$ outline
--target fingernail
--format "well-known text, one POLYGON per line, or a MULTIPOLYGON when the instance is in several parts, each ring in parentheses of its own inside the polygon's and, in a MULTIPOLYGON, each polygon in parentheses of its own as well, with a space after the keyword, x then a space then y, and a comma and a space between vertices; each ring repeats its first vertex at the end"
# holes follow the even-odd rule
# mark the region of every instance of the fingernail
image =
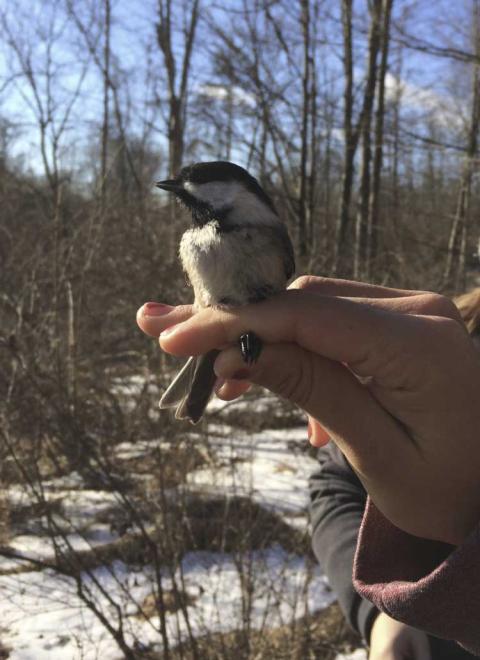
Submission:
POLYGON ((143 309, 143 316, 148 317, 153 317, 162 316, 168 313, 174 309, 173 306, 160 303, 153 302, 149 302, 144 304, 143 309))
POLYGON ((250 375, 251 375, 248 369, 241 369, 237 371, 231 376, 231 379, 236 380, 245 380, 249 379, 250 375))

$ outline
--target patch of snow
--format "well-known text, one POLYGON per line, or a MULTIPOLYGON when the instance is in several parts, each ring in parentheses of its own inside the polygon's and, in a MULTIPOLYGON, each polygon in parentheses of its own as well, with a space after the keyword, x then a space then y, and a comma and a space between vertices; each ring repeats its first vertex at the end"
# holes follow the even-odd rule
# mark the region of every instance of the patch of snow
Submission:
MULTIPOLYGON (((64 531, 68 541, 75 551, 85 551, 112 541, 118 538, 118 534, 113 531, 109 523, 96 521, 98 516, 115 511, 119 504, 114 493, 100 490, 52 490, 46 489, 44 495, 47 502, 61 502, 61 515, 53 511, 51 515, 60 529, 64 531)), ((29 533, 25 533, 25 523, 17 530, 11 527, 11 537, 8 541, 8 546, 13 550, 30 558, 45 561, 53 561, 55 556, 54 546, 46 531, 46 521, 44 517, 33 515, 28 528, 29 533)), ((21 498, 17 488, 9 488, 6 493, 10 506, 15 502, 16 507, 31 505, 35 500, 31 493, 24 490, 21 498)), ((18 567, 18 561, 0 556, 0 572, 5 573, 18 567)), ((57 541, 60 545, 64 542, 57 536, 57 541)))
MULTIPOLYGON (((48 562, 55 562, 55 549, 52 540, 47 536, 33 535, 25 534, 12 537, 8 544, 8 547, 27 558, 48 562)), ((109 525, 101 524, 96 524, 82 534, 76 533, 72 533, 66 534, 66 541, 57 536, 56 542, 61 548, 67 544, 75 551, 87 551, 91 549, 111 542, 119 538, 117 534, 112 533, 109 525)), ((0 573, 6 573, 26 563, 21 560, 16 560, 5 557, 0 557, 0 573)))
POLYGON ((351 653, 345 654, 337 654, 334 660, 367 660, 367 653, 366 649, 359 648, 351 653))
MULTIPOLYGON (((267 550, 255 552, 242 558, 245 574, 251 575, 253 591, 250 616, 253 628, 272 627, 282 625, 305 615, 306 611, 314 612, 325 608, 335 600, 324 576, 318 566, 310 565, 304 557, 289 555, 281 546, 275 546, 267 550)), ((192 611, 192 620, 200 632, 233 630, 241 627, 242 615, 242 592, 238 567, 239 558, 233 559, 231 555, 216 553, 192 553, 184 559, 185 578, 191 583, 196 583, 205 588, 192 611)))
MULTIPOLYGON (((82 658, 88 659, 117 660, 121 654, 106 629, 78 597, 74 580, 47 571, 0 577, 0 620, 4 629, 1 641, 12 648, 11 660, 60 660, 82 658)), ((305 558, 287 554, 280 546, 241 557, 246 575, 251 575, 252 597, 249 615, 252 627, 257 629, 284 624, 309 612, 319 611, 335 600, 319 568, 310 565, 305 558)), ((186 555, 182 563, 183 578, 188 593, 196 595, 193 604, 188 607, 189 624, 195 636, 209 632, 234 630, 242 627, 242 592, 238 557, 220 553, 197 552, 186 555)), ((152 592, 153 575, 147 571, 136 572, 121 562, 116 562, 111 566, 98 568, 85 578, 85 588, 90 597, 94 594, 96 602, 111 623, 115 623, 115 609, 111 601, 122 605, 123 610, 136 615, 140 603, 152 592), (94 581, 102 585, 102 595, 94 581), (127 593, 132 595, 129 603, 127 593)), ((158 617, 148 620, 135 616, 124 618, 125 635, 130 645, 137 639, 142 645, 153 644, 161 649, 158 617)), ((171 644, 186 638, 188 634, 187 622, 181 612, 167 614, 167 627, 171 644)), ((167 575, 162 582, 165 590, 172 588, 172 580, 167 575)), ((181 583, 178 570, 175 579, 181 583)))
MULTIPOLYGON (((124 396, 126 397, 139 396, 142 392, 148 380, 145 376, 136 374, 138 375, 131 375, 127 377, 113 379, 111 390, 113 394, 124 396)), ((158 393, 158 388, 153 379, 150 379, 147 386, 147 391, 154 394, 158 393)))
MULTIPOLYGON (((242 601, 246 576, 250 576, 251 596, 249 615, 252 628, 260 629, 287 624, 293 619, 325 608, 335 599, 319 566, 312 564, 307 558, 289 554, 278 545, 249 555, 200 552, 187 554, 181 563, 182 575, 177 571, 175 579, 192 596, 188 611, 189 625, 194 635, 239 629, 243 626, 242 601), (242 566, 244 571, 242 579, 239 570, 242 566)), ((213 458, 211 466, 199 468, 188 475, 187 488, 214 493, 250 496, 263 506, 279 514, 293 527, 305 530, 308 499, 307 478, 317 464, 301 447, 307 448, 306 425, 282 430, 271 429, 252 434, 222 422, 223 414, 233 410, 274 417, 277 404, 271 396, 262 396, 257 399, 244 399, 231 404, 216 400, 211 402, 212 416, 202 428, 182 433, 182 440, 202 448, 206 443, 213 458)), ((45 570, 0 576, 0 620, 2 624, 2 642, 13 649, 10 658, 14 660, 95 660, 117 660, 122 654, 109 632, 78 597, 76 584, 73 579, 45 570)), ((153 645, 161 651, 160 622, 156 616, 148 620, 137 616, 141 603, 152 594, 155 579, 151 566, 138 571, 120 561, 93 569, 85 578, 85 587, 110 622, 116 622, 116 604, 124 614, 125 637, 131 646, 137 639, 141 646, 153 645)), ((75 473, 45 482, 46 501, 60 503, 63 516, 53 513, 68 533, 68 538, 74 549, 83 550, 114 540, 107 516, 119 506, 115 494, 109 491, 86 489, 81 476, 75 473), (103 513, 103 522, 96 521, 103 513)), ((22 532, 11 538, 11 546, 21 553, 46 561, 54 556, 49 538, 22 532)), ((114 452, 119 459, 139 458, 157 448, 168 450, 180 440, 173 436, 170 442, 159 439, 118 444, 114 452)), ((188 625, 180 611, 167 614, 168 635, 172 646, 188 636, 188 625)), ((34 502, 29 492, 19 487, 10 487, 6 495, 11 506, 26 506, 34 502)), ((139 393, 145 381, 144 377, 118 382, 118 392, 128 397, 139 393)), ((19 563, 0 559, 0 570, 4 573, 19 563)), ((169 590, 173 588, 172 576, 165 573, 162 588, 169 590)))
POLYGON ((47 490, 56 491, 65 490, 82 489, 85 484, 82 476, 76 471, 72 471, 70 474, 50 480, 46 480, 42 481, 43 488, 47 490))
POLYGON ((196 488, 201 488, 209 492, 250 496, 258 502, 269 509, 286 516, 299 515, 307 512, 308 502, 308 477, 317 465, 317 461, 306 454, 292 449, 292 444, 307 443, 306 430, 302 427, 282 430, 267 430, 254 434, 243 433, 237 430, 226 433, 221 437, 210 437, 209 442, 215 453, 224 463, 222 467, 214 466, 195 470, 187 475, 187 484, 196 488))

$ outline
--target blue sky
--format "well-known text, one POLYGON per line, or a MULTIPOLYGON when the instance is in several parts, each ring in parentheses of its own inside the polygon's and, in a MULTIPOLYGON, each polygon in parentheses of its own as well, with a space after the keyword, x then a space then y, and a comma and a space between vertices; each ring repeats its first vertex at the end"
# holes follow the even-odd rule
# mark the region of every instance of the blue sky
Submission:
MULTIPOLYGON (((74 26, 65 19, 61 0, 46 1, 10 0, 1 11, 23 51, 30 54, 41 93, 46 91, 45 67, 47 52, 44 38, 52 27, 51 17, 55 7, 58 17, 53 25, 55 38, 52 50, 56 77, 53 93, 57 116, 62 117, 80 80, 84 74, 77 99, 73 106, 62 143, 64 162, 81 169, 85 156, 85 151, 95 146, 101 119, 102 91, 98 72, 93 64, 83 73, 86 51, 84 43, 74 26)), ((164 79, 163 62, 155 38, 156 0, 112 0, 112 51, 121 71, 120 86, 123 92, 124 109, 131 131, 142 132, 146 120, 153 122, 149 140, 160 150, 165 143, 165 127, 162 114, 154 111, 151 101, 153 88, 148 86, 152 76, 157 77, 156 88, 161 92, 164 79)), ((10 146, 11 155, 21 157, 25 166, 37 172, 41 170, 37 121, 33 109, 36 99, 21 73, 17 56, 4 44, 0 49, 0 116, 15 124, 14 138, 10 146)), ((409 107, 404 109, 417 117, 428 110, 429 104, 422 103, 428 94, 434 104, 436 97, 457 103, 459 113, 468 112, 468 73, 465 66, 404 49, 402 71, 402 78, 409 87, 409 107), (415 90, 424 90, 419 99, 415 101, 415 90)), ((468 42, 471 25, 469 18, 471 0, 429 2, 425 0, 396 0, 394 18, 397 23, 406 22, 408 31, 443 46, 465 47, 468 42)), ((338 5, 329 1, 330 21, 319 25, 319 37, 329 41, 318 49, 319 68, 325 68, 334 79, 333 88, 341 104, 341 37, 338 27, 338 5)), ((191 89, 197 90, 207 83, 215 82, 208 50, 212 39, 206 21, 202 20, 194 59, 191 89)), ((202 19, 210 12, 230 30, 238 20, 236 12, 240 4, 239 0, 223 3, 220 10, 209 0, 203 1, 202 19)), ((364 65, 363 36, 358 32, 355 68, 357 78, 361 78, 364 65)), ((102 5, 94 0, 74 1, 75 10, 85 18, 92 7, 98 12, 102 5)), ((359 25, 365 20, 365 4, 363 0, 357 0, 355 6, 359 25)), ((174 4, 177 24, 181 24, 183 2, 174 4)), ((398 57, 398 48, 393 41, 391 51, 392 68, 398 57)))

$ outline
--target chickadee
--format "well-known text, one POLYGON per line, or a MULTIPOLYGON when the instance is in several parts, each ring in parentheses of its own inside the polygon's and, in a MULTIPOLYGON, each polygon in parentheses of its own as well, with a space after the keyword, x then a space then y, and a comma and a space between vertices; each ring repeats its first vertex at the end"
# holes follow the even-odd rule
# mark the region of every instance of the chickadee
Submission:
MULTIPOLYGON (((159 182, 156 186, 171 193, 191 211, 193 226, 184 233, 181 239, 179 252, 183 268, 194 289, 194 306, 198 309, 209 307, 233 307, 261 301, 283 290, 295 269, 293 248, 286 228, 280 219, 271 200, 253 176, 240 166, 226 161, 199 162, 183 168, 176 178, 159 182)), ((188 419, 195 424, 201 419, 216 382, 213 365, 219 351, 214 350, 202 356, 190 358, 160 399, 160 408, 176 407, 176 419, 188 419)), ((261 350, 261 341, 251 331, 238 339, 244 360, 248 363, 256 362, 261 350)))

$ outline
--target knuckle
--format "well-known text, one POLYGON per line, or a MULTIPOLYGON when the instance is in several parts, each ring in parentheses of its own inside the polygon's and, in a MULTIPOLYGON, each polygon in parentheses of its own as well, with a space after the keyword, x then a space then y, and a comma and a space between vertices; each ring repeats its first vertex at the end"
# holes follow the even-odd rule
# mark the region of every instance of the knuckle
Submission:
POLYGON ((441 294, 433 293, 429 292, 422 295, 421 298, 421 310, 423 314, 428 315, 445 317, 452 319, 457 322, 461 319, 457 308, 451 299, 441 294))

